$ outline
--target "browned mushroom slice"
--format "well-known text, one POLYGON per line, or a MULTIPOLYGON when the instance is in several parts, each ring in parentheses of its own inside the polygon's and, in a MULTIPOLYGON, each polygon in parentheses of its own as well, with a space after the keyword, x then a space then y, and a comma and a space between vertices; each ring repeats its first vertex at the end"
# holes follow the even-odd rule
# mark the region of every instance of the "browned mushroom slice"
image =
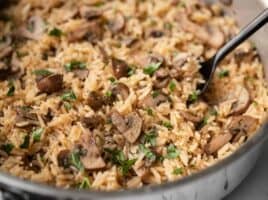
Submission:
POLYGON ((87 170, 92 170, 101 169, 105 167, 106 165, 96 144, 94 138, 90 136, 90 132, 86 134, 82 135, 81 141, 77 144, 80 145, 81 145, 85 153, 86 154, 81 155, 80 158, 83 165, 87 170))
POLYGON ((112 92, 115 96, 120 95, 124 101, 125 100, 128 98, 130 91, 129 93, 129 89, 128 86, 123 83, 118 83, 112 88, 112 92))
POLYGON ((206 26, 206 27, 196 24, 189 20, 185 14, 179 14, 177 17, 177 19, 180 24, 184 30, 191 33, 197 38, 203 41, 207 44, 213 47, 214 48, 219 48, 224 42, 224 35, 220 30, 218 27, 213 27, 209 25, 206 26))
POLYGON ((69 42, 73 42, 81 40, 85 37, 90 29, 90 23, 86 22, 82 23, 79 26, 75 27, 74 28, 74 29, 69 31, 67 35, 68 40, 69 42))
POLYGON ((135 112, 131 112, 133 113, 129 113, 125 118, 127 129, 123 134, 127 140, 131 143, 133 143, 137 140, 141 133, 142 124, 142 120, 140 116, 135 112))
POLYGON ((256 130, 258 125, 258 121, 257 119, 250 116, 236 116, 238 117, 233 117, 232 120, 228 126, 229 127, 227 127, 231 134, 235 136, 238 135, 243 136, 241 135, 245 135, 249 136, 256 130))
POLYGON ((39 125, 38 119, 36 113, 34 113, 32 112, 32 108, 28 107, 17 107, 16 110, 17 115, 16 116, 15 121, 15 125, 18 127, 23 128, 25 127, 39 125))
POLYGON ((220 2, 227 6, 231 6, 233 2, 233 0, 220 0, 220 2))
POLYGON ((102 16, 102 12, 98 7, 88 6, 81 6, 79 10, 79 12, 81 16, 82 17, 87 19, 90 20, 96 19, 102 16))
POLYGON ((127 63, 123 60, 115 58, 112 58, 112 67, 114 75, 117 79, 120 79, 122 77, 127 77, 128 75, 129 67, 127 63))
POLYGON ((159 38, 163 36, 164 34, 165 33, 161 30, 153 30, 151 31, 150 32, 150 36, 154 38, 159 38))
POLYGON ((144 108, 152 107, 156 107, 162 103, 170 101, 169 100, 169 99, 167 95, 163 93, 158 94, 155 98, 152 94, 148 94, 143 100, 139 102, 139 105, 143 107, 144 108))
POLYGON ((195 115, 192 113, 188 111, 185 111, 181 110, 180 113, 184 119, 191 121, 195 123, 199 123, 202 119, 202 117, 200 117, 196 115, 195 115))
POLYGON ((164 68, 161 68, 155 72, 154 77, 155 75, 155 80, 153 81, 154 85, 154 88, 159 89, 166 87, 168 85, 170 78, 169 79, 169 74, 168 70, 164 68))
POLYGON ((133 37, 126 37, 122 39, 122 43, 126 45, 126 47, 130 47, 129 48, 133 46, 134 44, 138 42, 138 39, 133 37))
POLYGON ((94 44, 98 42, 97 41, 101 39, 103 34, 103 32, 102 21, 100 20, 96 20, 98 21, 94 20, 96 21, 90 22, 88 31, 86 35, 85 34, 85 39, 90 42, 94 44))
POLYGON ((22 27, 18 33, 19 35, 28 39, 37 40, 39 40, 43 33, 44 33, 45 27, 45 23, 43 19, 39 16, 33 16, 28 20, 28 24, 27 27, 22 27))
POLYGON ((125 24, 125 19, 123 14, 119 12, 115 15, 114 19, 113 19, 109 22, 108 26, 112 33, 117 33, 119 32, 124 28, 125 24))
POLYGON ((224 133, 219 135, 215 135, 207 145, 205 148, 206 153, 208 154, 212 154, 216 152, 222 147, 229 142, 232 138, 232 134, 229 132, 224 132, 224 133))
POLYGON ((108 64, 109 62, 110 57, 109 56, 107 52, 106 51, 102 46, 98 45, 102 59, 105 64, 108 64))
POLYGON ((130 113, 125 116, 120 115, 117 111, 114 111, 111 115, 111 121, 124 136, 128 142, 133 143, 137 140, 140 135, 142 126, 142 120, 139 115, 135 112, 130 113))
POLYGON ((242 86, 236 86, 230 93, 230 94, 227 99, 230 100, 234 100, 233 104, 232 102, 231 110, 229 114, 230 115, 237 115, 245 112, 249 106, 250 104, 250 95, 246 88, 242 86))
POLYGON ((99 125, 104 124, 104 119, 99 115, 93 115, 89 117, 84 117, 83 119, 83 123, 85 124, 87 128, 92 129, 97 128, 99 125))
POLYGON ((84 80, 88 77, 89 71, 88 69, 75 69, 72 71, 75 75, 75 76, 79 78, 80 80, 84 80))
POLYGON ((114 126, 119 130, 119 132, 123 133, 127 128, 126 123, 124 118, 119 112, 115 111, 114 110, 111 114, 111 121, 114 126))
POLYGON ((59 74, 53 74, 48 76, 47 76, 39 80, 37 80, 37 86, 41 93, 42 92, 47 93, 49 94, 55 92, 56 92, 62 89, 63 81, 63 75, 59 74))
POLYGON ((88 105, 95 111, 99 110, 104 104, 104 100, 103 95, 98 92, 94 91, 92 91, 91 93, 90 91, 87 101, 88 105))
POLYGON ((69 167, 70 163, 70 150, 66 149, 63 150, 62 150, 58 153, 57 157, 57 161, 59 166, 62 167, 66 168, 69 167))

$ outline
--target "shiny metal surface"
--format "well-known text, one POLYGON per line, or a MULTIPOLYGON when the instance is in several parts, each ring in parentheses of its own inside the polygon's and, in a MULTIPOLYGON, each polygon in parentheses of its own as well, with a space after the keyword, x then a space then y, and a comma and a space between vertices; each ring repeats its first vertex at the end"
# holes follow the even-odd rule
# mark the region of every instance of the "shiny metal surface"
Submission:
MULTIPOLYGON (((117 199, 124 200, 132 200, 136 199, 145 200, 203 200, 217 200, 222 198, 231 192, 238 185, 239 185, 253 167, 261 151, 263 143, 268 135, 268 123, 266 123, 258 132, 254 137, 245 144, 237 151, 232 155, 213 166, 201 172, 172 183, 168 183, 157 186, 149 186, 135 190, 112 192, 75 191, 69 190, 57 189, 52 187, 31 183, 27 181, 23 181, 0 172, 0 188, 4 191, 3 195, 4 199, 30 199, 47 199, 58 199, 91 200, 113 200, 117 199)), ((242 25, 248 22, 262 10, 267 2, 267 0, 234 0, 234 10, 242 25)), ((268 73, 268 40, 266 39, 268 34, 268 27, 266 27, 255 35, 254 40, 263 60, 265 64, 266 76, 268 73)))

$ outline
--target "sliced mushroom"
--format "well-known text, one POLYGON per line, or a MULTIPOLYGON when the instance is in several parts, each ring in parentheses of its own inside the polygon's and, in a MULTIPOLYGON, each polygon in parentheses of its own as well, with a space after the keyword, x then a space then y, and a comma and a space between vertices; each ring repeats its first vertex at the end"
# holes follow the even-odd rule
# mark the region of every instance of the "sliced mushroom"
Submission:
POLYGON ((56 92, 62 89, 63 83, 63 75, 59 74, 53 74, 48 76, 47 76, 39 80, 37 80, 37 86, 41 93, 42 92, 50 94, 54 92, 56 92))
POLYGON ((87 128, 92 129, 96 128, 100 125, 104 124, 104 120, 100 115, 94 114, 96 115, 93 115, 89 117, 85 117, 83 118, 83 122, 86 126, 87 128))
POLYGON ((83 165, 87 170, 95 170, 104 168, 106 165, 106 164, 101 156, 100 150, 98 148, 93 137, 90 136, 90 133, 85 133, 87 134, 82 135, 80 142, 78 144, 79 146, 80 144, 83 149, 83 152, 85 152, 85 154, 81 155, 80 158, 83 165))
POLYGON ((135 143, 141 133, 142 124, 142 120, 139 115, 135 112, 130 113, 125 116, 120 115, 117 111, 115 111, 111 114, 111 118, 112 122, 117 128, 124 136, 128 142, 133 143, 135 143))
POLYGON ((233 0, 220 0, 220 2, 227 6, 231 6, 233 2, 233 0))
POLYGON ((39 125, 38 119, 36 113, 33 112, 31 107, 17 107, 16 110, 17 115, 16 116, 15 121, 15 125, 18 127, 22 128, 31 126, 35 126, 39 125))
POLYGON ((87 101, 88 105, 95 111, 99 110, 104 104, 104 100, 103 95, 98 92, 94 91, 92 91, 91 93, 90 91, 87 101))
POLYGON ((125 24, 125 19, 123 14, 119 12, 115 15, 114 19, 113 19, 109 22, 108 26, 112 33, 117 33, 119 32, 124 28, 125 24))
POLYGON ((114 75, 117 79, 120 79, 122 77, 127 77, 128 75, 129 67, 127 63, 123 60, 115 58, 112 58, 112 67, 114 75))
POLYGON ((120 95, 124 101, 125 100, 128 98, 130 92, 128 86, 123 83, 118 83, 112 88, 112 92, 115 96, 120 95))
POLYGON ((219 135, 215 135, 207 145, 205 148, 206 153, 208 154, 212 154, 216 152, 222 147, 229 142, 232 138, 233 137, 231 133, 229 132, 224 132, 224 133, 219 135))
POLYGON ((183 118, 190 121, 195 123, 199 123, 202 119, 202 117, 196 115, 188 111, 186 111, 180 110, 180 113, 183 118))
POLYGON ((133 46, 134 44, 138 42, 138 39, 134 37, 126 37, 122 39, 122 43, 126 45, 125 46, 129 48, 133 46))
POLYGON ((81 6, 79 10, 79 12, 81 16, 82 17, 88 19, 86 20, 91 20, 96 19, 102 16, 102 12, 98 7, 88 6, 84 6, 86 5, 82 6, 81 6))
POLYGON ((159 89, 166 87, 168 85, 170 78, 169 79, 169 74, 168 70, 164 68, 161 68, 155 72, 154 77, 155 75, 155 80, 153 81, 154 87, 154 88, 159 89))
POLYGON ((148 94, 144 99, 139 102, 139 105, 143 107, 144 108, 152 107, 156 107, 162 103, 169 101, 169 99, 167 95, 163 93, 159 92, 161 93, 159 94, 155 97, 152 96, 152 94, 148 94))
POLYGON ((75 75, 77 77, 81 80, 84 80, 88 77, 89 71, 88 69, 76 69, 72 71, 75 75))
POLYGON ((109 56, 105 49, 103 49, 105 48, 100 45, 98 45, 102 59, 105 64, 108 64, 109 62, 110 57, 109 56))
POLYGON ((88 21, 87 21, 84 20, 79 23, 78 23, 69 30, 68 31, 67 37, 69 42, 74 42, 79 41, 85 39, 90 42, 95 43, 102 37, 102 33, 103 33, 101 22, 100 20, 88 21))
POLYGON ((28 39, 37 40, 39 40, 43 33, 44 33, 45 27, 45 23, 43 19, 39 16, 33 16, 28 20, 28 24, 27 27, 22 27, 18 33, 19 35, 28 39))
POLYGON ((244 87, 240 85, 237 85, 231 92, 230 90, 230 94, 227 98, 228 101, 233 100, 233 101, 229 115, 238 115, 245 112, 249 106, 250 104, 250 95, 247 89, 244 87))
POLYGON ((258 121, 257 119, 250 116, 244 116, 246 115, 242 116, 233 117, 231 122, 230 123, 227 127, 231 134, 235 136, 239 135, 240 136, 245 135, 249 136, 256 130, 258 125, 258 121))
POLYGON ((69 167, 70 163, 70 150, 66 149, 63 150, 62 150, 58 153, 57 157, 57 161, 59 166, 62 167, 66 168, 69 167))
POLYGON ((225 39, 223 34, 218 27, 208 25, 206 26, 201 26, 190 21, 185 14, 180 14, 177 16, 177 20, 185 31, 192 33, 195 37, 214 48, 218 48, 223 45, 225 39))

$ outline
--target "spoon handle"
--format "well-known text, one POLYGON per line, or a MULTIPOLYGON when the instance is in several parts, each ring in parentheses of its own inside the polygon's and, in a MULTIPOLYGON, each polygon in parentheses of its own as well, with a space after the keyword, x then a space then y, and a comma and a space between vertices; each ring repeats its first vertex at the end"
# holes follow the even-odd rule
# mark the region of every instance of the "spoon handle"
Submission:
POLYGON ((240 31, 240 33, 233 38, 222 47, 215 56, 215 60, 217 63, 221 61, 224 57, 238 46, 244 41, 258 30, 264 25, 268 22, 268 8, 267 8, 251 22, 240 31))

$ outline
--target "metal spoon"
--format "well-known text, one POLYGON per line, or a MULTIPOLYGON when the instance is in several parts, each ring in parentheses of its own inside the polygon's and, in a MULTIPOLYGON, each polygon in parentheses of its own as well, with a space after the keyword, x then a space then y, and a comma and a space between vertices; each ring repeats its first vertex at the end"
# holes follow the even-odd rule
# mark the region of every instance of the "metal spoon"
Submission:
POLYGON ((220 49, 218 51, 213 57, 202 63, 201 62, 201 67, 199 71, 202 74, 205 81, 204 83, 198 85, 197 88, 201 94, 205 92, 214 74, 215 70, 217 66, 225 57, 225 56, 233 50, 253 34, 268 22, 268 8, 267 8, 251 22, 245 27, 242 29, 240 33, 233 38, 228 42, 220 49))

